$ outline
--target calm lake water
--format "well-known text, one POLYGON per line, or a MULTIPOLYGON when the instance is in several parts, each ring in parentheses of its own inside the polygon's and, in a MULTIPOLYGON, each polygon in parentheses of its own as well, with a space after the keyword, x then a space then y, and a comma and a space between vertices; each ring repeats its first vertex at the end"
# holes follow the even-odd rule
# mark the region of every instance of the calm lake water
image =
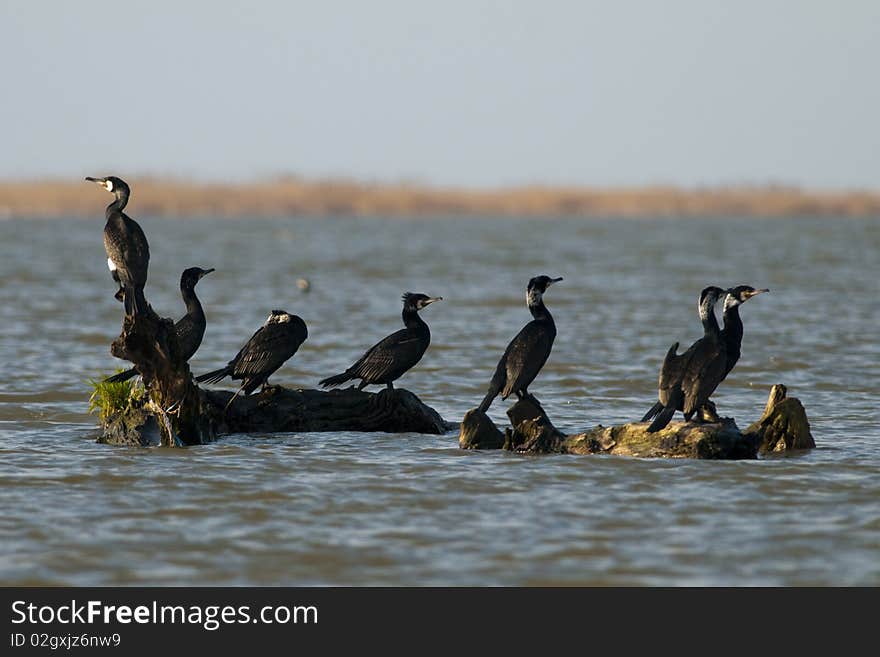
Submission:
MULTIPOLYGON (((565 277, 545 298, 558 323, 558 338, 549 362, 531 388, 558 427, 568 432, 638 419, 655 400, 657 368, 672 341, 688 344, 701 335, 695 307, 701 287, 745 284, 772 289, 744 306, 743 358, 714 396, 718 409, 744 427, 761 414, 771 384, 783 382, 806 407, 818 449, 748 462, 709 462, 567 455, 538 457, 458 450, 456 431, 443 436, 341 433, 226 436, 214 444, 186 449, 137 449, 97 445, 85 378, 109 374, 124 364, 108 355, 123 315, 104 261, 101 207, 93 220, 0 221, 0 305, 2 309, 0 401, 0 580, 1 584, 144 585, 839 585, 880 584, 880 473, 878 296, 880 221, 857 219, 530 220, 471 218, 402 221, 377 219, 177 220, 140 217, 135 196, 132 212, 148 235, 153 253, 146 295, 158 312, 177 318, 183 311, 177 285, 185 266, 216 267, 197 287, 209 319, 204 343, 192 362, 195 373, 225 365, 274 307, 299 314, 308 323, 310 338, 272 381, 305 388, 349 365, 365 348, 400 326, 400 293, 410 290, 446 298, 423 312, 434 339, 422 362, 398 382, 455 423, 478 403, 505 344, 529 318, 524 302, 526 281, 539 273, 565 277), (299 276, 312 280, 308 295, 296 289, 299 276)), ((501 423, 507 404, 497 399, 490 412, 501 423)))

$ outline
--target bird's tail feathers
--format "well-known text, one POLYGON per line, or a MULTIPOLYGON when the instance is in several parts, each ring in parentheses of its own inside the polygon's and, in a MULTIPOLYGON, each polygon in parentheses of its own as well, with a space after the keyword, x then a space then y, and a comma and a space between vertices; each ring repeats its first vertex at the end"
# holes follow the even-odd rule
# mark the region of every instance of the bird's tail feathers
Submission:
POLYGON ((354 378, 348 371, 324 379, 319 382, 320 387, 331 388, 336 387, 354 378))
POLYGON ((652 420, 663 408, 663 404, 659 401, 653 405, 649 411, 645 414, 641 420, 641 422, 646 422, 652 420))
POLYGON ((134 368, 118 373, 112 376, 106 378, 103 382, 106 383, 117 383, 126 381, 138 375, 138 371, 134 368))
POLYGON ((146 301, 143 292, 143 290, 131 285, 124 285, 123 298, 125 313, 132 316, 138 315, 146 309, 146 301))
POLYGON ((231 373, 229 366, 227 366, 196 377, 195 380, 200 383, 217 383, 227 376, 231 373))
POLYGON ((490 386, 490 388, 486 395, 480 404, 478 408, 483 413, 487 412, 495 398, 498 395, 499 391, 496 386, 490 386))
POLYGON ((666 427, 671 420, 674 414, 676 409, 674 405, 669 405, 671 406, 664 407, 655 418, 647 430, 650 434, 661 430, 666 427))

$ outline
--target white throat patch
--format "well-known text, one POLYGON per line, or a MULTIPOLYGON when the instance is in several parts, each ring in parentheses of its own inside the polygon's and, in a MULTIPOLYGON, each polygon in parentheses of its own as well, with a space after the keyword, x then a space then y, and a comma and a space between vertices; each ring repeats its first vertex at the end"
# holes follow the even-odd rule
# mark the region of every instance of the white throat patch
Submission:
POLYGON ((112 181, 108 180, 107 180, 103 182, 103 185, 108 192, 113 192, 113 185, 112 181))
POLYGON ((113 272, 117 270, 117 266, 113 263, 112 259, 108 258, 107 260, 107 264, 110 271, 113 272))
POLYGON ((285 323, 290 322, 291 316, 286 313, 282 313, 278 314, 272 313, 267 319, 267 323, 285 323))

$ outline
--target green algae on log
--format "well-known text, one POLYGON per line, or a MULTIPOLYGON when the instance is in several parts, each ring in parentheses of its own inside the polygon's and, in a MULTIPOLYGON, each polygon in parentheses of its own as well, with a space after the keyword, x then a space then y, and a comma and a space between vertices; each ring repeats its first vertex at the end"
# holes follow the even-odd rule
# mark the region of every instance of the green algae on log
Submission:
POLYGON ((797 399, 785 397, 785 386, 777 385, 772 388, 764 416, 742 433, 732 418, 723 418, 715 422, 672 422, 659 432, 649 434, 647 421, 607 427, 599 426, 585 432, 567 435, 556 428, 533 396, 519 400, 507 411, 512 425, 504 430, 505 441, 499 445, 500 431, 486 415, 475 409, 466 414, 460 428, 459 443, 462 448, 477 449, 505 449, 521 453, 608 454, 654 458, 737 459, 756 459, 759 452, 815 447, 803 407, 797 399))

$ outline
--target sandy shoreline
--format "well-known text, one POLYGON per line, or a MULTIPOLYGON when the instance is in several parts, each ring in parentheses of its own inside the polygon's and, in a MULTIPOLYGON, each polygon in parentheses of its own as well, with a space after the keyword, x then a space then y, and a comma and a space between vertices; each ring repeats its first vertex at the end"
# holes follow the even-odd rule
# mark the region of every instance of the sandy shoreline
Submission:
MULTIPOLYGON (((141 216, 378 216, 411 217, 449 215, 631 217, 691 216, 880 216, 880 191, 813 191, 781 186, 752 187, 725 187, 688 189, 671 187, 589 188, 530 186, 480 190, 445 188, 408 184, 362 183, 342 180, 306 181, 295 178, 276 179, 270 182, 227 184, 135 177, 128 179, 133 191, 129 208, 141 216)), ((106 196, 86 182, 61 180, 31 181, 0 181, 0 218, 75 217, 93 216, 106 205, 106 196)))

